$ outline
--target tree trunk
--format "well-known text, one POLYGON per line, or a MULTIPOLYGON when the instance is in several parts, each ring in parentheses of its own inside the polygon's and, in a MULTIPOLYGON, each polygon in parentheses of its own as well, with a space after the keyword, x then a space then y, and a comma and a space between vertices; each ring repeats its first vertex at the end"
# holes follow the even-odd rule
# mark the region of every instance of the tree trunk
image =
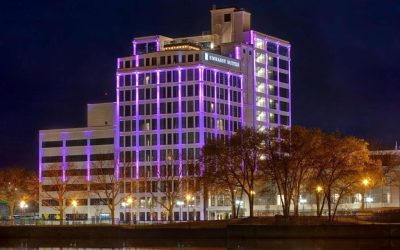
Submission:
POLYGON ((169 223, 171 223, 172 225, 173 221, 173 206, 168 209, 169 223))
POLYGON ((249 194, 248 196, 249 200, 249 210, 250 214, 249 217, 252 218, 254 217, 254 196, 253 194, 249 194))
POLYGON ((13 200, 12 199, 9 203, 10 217, 10 224, 13 225, 14 225, 14 214, 15 204, 13 200))
POLYGON ((365 192, 364 190, 361 194, 361 208, 359 209, 364 210, 365 208, 365 192))
POLYGON ((112 225, 115 225, 115 205, 112 205, 110 211, 111 209, 110 213, 111 212, 112 225))
POLYGON ((299 193, 298 195, 297 191, 293 197, 294 209, 294 216, 298 216, 299 214, 299 193))
POLYGON ((230 188, 231 202, 231 210, 232 216, 233 218, 237 218, 236 207, 236 201, 235 192, 231 189, 230 188))
POLYGON ((316 213, 317 217, 321 216, 319 215, 320 207, 320 196, 318 192, 315 192, 316 196, 316 213))
POLYGON ((332 206, 331 201, 332 203, 331 198, 331 194, 330 189, 327 193, 327 197, 328 213, 328 220, 331 221, 331 204, 332 206))

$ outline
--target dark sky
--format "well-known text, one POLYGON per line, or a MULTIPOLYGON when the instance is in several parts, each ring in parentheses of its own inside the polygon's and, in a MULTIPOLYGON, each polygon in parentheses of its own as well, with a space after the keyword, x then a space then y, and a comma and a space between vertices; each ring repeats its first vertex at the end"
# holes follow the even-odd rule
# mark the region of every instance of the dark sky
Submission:
POLYGON ((222 5, 234 5, 248 9, 252 14, 252 28, 258 31, 288 40, 292 43, 292 73, 293 123, 313 127, 319 127, 327 131, 339 130, 344 133, 366 138, 373 138, 382 142, 388 147, 393 147, 396 140, 400 140, 400 118, 399 114, 400 94, 400 3, 396 1, 351 1, 347 0, 323 1, 275 0, 253 1, 205 1, 194 0, 132 1, 12 1, 1 1, 0 10, 0 167, 16 165, 37 169, 38 129, 63 128, 84 126, 86 121, 86 103, 114 100, 116 58, 130 55, 132 37, 157 34, 173 37, 196 35, 210 28, 209 10, 213 4, 222 5))

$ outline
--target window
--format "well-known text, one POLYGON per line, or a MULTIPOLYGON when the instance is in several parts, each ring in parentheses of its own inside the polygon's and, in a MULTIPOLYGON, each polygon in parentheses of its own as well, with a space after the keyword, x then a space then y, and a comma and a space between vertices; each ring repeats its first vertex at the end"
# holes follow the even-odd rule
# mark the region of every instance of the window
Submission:
POLYGON ((91 139, 90 141, 90 145, 107 145, 114 144, 114 138, 98 138, 96 139, 91 139))
POLYGON ((82 146, 86 146, 87 141, 85 140, 68 140, 66 143, 67 147, 82 146))
POLYGON ((42 142, 42 148, 60 147, 62 147, 62 141, 46 141, 42 142))
POLYGON ((147 44, 148 49, 148 53, 156 52, 157 50, 157 46, 156 42, 152 42, 147 44))
POLYGON ((46 156, 42 157, 42 163, 51 163, 62 162, 62 156, 46 156))
POLYGON ((67 156, 66 157, 66 162, 78 162, 87 161, 87 156, 85 155, 69 155, 67 156))
POLYGON ((231 14, 224 14, 224 22, 230 22, 231 20, 231 14))
POLYGON ((141 54, 145 54, 146 52, 147 46, 146 46, 147 44, 145 43, 141 43, 143 44, 137 44, 136 47, 136 54, 140 55, 141 54))
POLYGON ((283 46, 279 46, 279 54, 284 56, 288 56, 288 48, 283 46))

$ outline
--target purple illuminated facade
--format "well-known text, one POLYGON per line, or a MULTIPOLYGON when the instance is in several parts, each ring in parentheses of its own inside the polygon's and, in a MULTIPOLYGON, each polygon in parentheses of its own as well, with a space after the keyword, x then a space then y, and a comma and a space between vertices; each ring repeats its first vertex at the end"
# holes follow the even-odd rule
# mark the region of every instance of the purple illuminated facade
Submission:
MULTIPOLYGON (((249 126, 261 130, 276 126, 291 126, 290 77, 290 44, 283 40, 266 35, 251 29, 250 22, 250 13, 241 9, 231 8, 215 9, 211 9, 211 32, 206 35, 178 38, 172 38, 158 35, 134 38, 132 42, 132 55, 117 59, 116 88, 116 100, 111 132, 113 137, 114 173, 123 183, 121 197, 135 197, 136 209, 127 213, 121 206, 116 214, 123 218, 134 218, 141 221, 163 220, 167 219, 163 208, 153 199, 166 200, 161 191, 166 184, 168 176, 173 176, 171 186, 174 181, 184 179, 183 183, 179 188, 181 204, 174 209, 174 220, 197 220, 226 218, 230 210, 229 205, 218 197, 210 195, 208 200, 203 199, 202 190, 196 179, 202 174, 203 167, 196 164, 201 148, 210 138, 227 138, 239 128, 243 126, 249 126), (189 194, 193 199, 189 202, 185 202, 185 198, 189 194)), ((90 138, 96 137, 96 131, 87 128, 79 135, 88 141, 82 149, 86 157, 81 165, 85 170, 84 178, 87 183, 91 180, 91 161, 89 156, 98 149, 90 147, 90 138)), ((68 167, 67 157, 72 153, 66 143, 71 136, 69 131, 58 131, 61 143, 56 154, 60 154, 61 158, 62 177, 67 179, 68 167)), ((39 179, 43 183, 44 179, 43 175, 49 150, 43 148, 43 143, 50 140, 44 131, 40 136, 39 165, 39 179)), ((265 210, 265 204, 260 207, 254 209, 265 210)))
MULTIPOLYGON (((126 183, 124 193, 136 197, 140 204, 135 216, 139 220, 165 219, 161 209, 148 207, 148 200, 153 198, 149 185, 160 186, 168 173, 193 180, 180 189, 182 200, 189 193, 197 198, 190 208, 189 214, 180 211, 177 206, 174 216, 175 220, 218 218, 218 210, 213 211, 210 201, 204 201, 195 177, 202 174, 202 166, 191 172, 189 166, 198 159, 201 148, 208 139, 227 137, 241 126, 252 126, 261 130, 274 126, 290 126, 290 79, 289 75, 290 55, 290 43, 255 31, 250 29, 250 13, 233 8, 211 9, 212 21, 212 30, 210 35, 179 38, 171 38, 163 36, 153 36, 134 38, 132 55, 118 59, 117 72, 117 97, 119 120, 118 132, 120 147, 120 162, 119 177, 126 183), (234 20, 245 20, 240 24, 234 20)), ((161 193, 158 199, 164 199, 161 193)))

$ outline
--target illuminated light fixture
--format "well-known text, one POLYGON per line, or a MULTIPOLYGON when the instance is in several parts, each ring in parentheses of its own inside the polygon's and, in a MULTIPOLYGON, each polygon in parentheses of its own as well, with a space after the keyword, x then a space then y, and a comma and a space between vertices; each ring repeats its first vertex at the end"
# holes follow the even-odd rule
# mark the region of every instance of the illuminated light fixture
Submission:
POLYGON ((164 46, 164 50, 168 51, 179 50, 194 50, 198 51, 202 48, 192 45, 187 44, 183 44, 181 45, 166 45, 164 46))
POLYGON ((373 202, 374 199, 371 197, 366 197, 366 202, 369 203, 373 202))

